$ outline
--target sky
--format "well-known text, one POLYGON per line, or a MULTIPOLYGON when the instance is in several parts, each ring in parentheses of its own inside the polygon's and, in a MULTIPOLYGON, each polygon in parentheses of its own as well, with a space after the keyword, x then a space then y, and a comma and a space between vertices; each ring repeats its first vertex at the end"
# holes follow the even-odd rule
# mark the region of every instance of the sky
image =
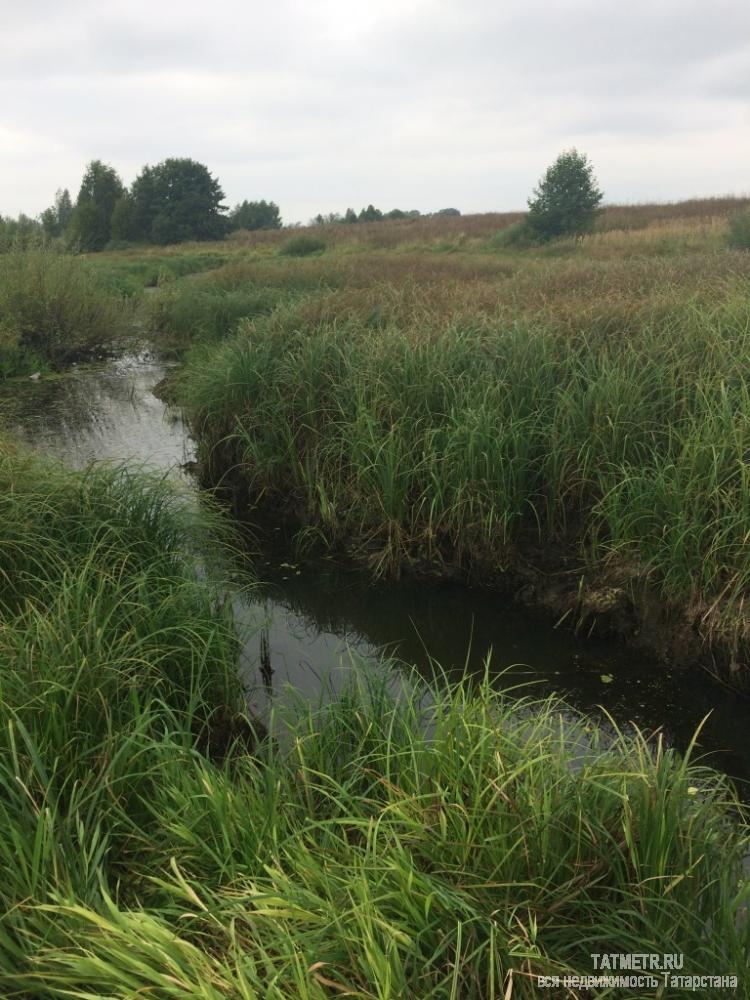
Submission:
POLYGON ((431 211, 453 206, 465 213, 520 210, 546 168, 561 151, 574 146, 589 156, 607 203, 678 200, 687 197, 750 192, 750 2, 744 0, 506 0, 27 0, 0 0, 0 215, 36 214, 52 203, 56 189, 67 186, 75 198, 86 163, 95 157, 113 165, 128 184, 144 165, 172 156, 188 156, 205 163, 222 184, 227 204, 264 198, 278 202, 285 222, 308 221, 314 214, 367 206, 431 211))

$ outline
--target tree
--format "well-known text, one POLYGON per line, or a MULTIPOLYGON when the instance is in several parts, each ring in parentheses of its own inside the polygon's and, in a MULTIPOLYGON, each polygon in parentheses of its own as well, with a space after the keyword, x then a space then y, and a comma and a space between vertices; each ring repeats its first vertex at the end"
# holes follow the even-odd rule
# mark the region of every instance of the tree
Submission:
POLYGON ((241 203, 236 205, 229 215, 229 223, 232 230, 242 229, 251 230, 269 230, 281 228, 282 223, 278 205, 272 201, 268 202, 264 200, 256 201, 249 201, 245 200, 241 203))
POLYGON ((381 210, 377 209, 370 203, 365 210, 363 208, 359 214, 358 221, 363 222, 381 221, 383 218, 383 214, 381 210))
POLYGON ((57 190, 54 204, 41 213, 40 220, 46 236, 58 237, 64 234, 69 225, 73 209, 69 192, 66 188, 57 190))
POLYGON ((154 168, 146 165, 132 184, 129 193, 130 203, 131 203, 128 222, 128 229, 130 233, 130 239, 151 242, 151 227, 158 210, 155 201, 154 168))
POLYGON ((343 221, 348 224, 353 224, 358 222, 358 217, 356 212, 352 207, 347 208, 343 218, 343 221))
POLYGON ((133 184, 130 192, 133 203, 133 238, 143 238, 159 244, 175 243, 193 239, 202 240, 219 239, 226 233, 228 221, 224 213, 227 207, 222 204, 224 195, 219 183, 210 173, 206 166, 188 158, 169 158, 153 167, 146 166, 133 184))
POLYGON ((310 225, 321 226, 326 226, 339 224, 345 221, 339 212, 328 212, 327 214, 319 213, 310 220, 310 225))
POLYGON ((43 232, 41 224, 38 220, 31 218, 21 212, 16 219, 0 216, 0 250, 14 246, 19 249, 24 249, 39 243, 43 232))
POLYGON ((118 241, 131 241, 139 238, 135 222, 135 209, 133 197, 126 190, 115 204, 111 219, 111 239, 118 241))
POLYGON ((592 166, 585 155, 578 153, 575 148, 560 154, 554 164, 548 168, 528 204, 527 225, 537 239, 544 241, 563 236, 581 236, 591 230, 603 195, 597 185, 592 166))
POLYGON ((70 222, 71 234, 78 242, 82 250, 92 251, 101 250, 109 241, 111 234, 111 219, 115 204, 125 191, 116 170, 98 160, 90 162, 84 175, 70 222))

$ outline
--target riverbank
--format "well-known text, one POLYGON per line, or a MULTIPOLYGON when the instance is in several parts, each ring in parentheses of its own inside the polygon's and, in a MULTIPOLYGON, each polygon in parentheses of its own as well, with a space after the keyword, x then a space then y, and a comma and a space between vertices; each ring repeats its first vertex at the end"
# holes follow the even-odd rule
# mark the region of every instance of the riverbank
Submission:
POLYGON ((744 375, 750 361, 746 292, 750 255, 709 247, 639 257, 636 237, 627 254, 597 256, 593 247, 557 258, 457 256, 435 261, 423 256, 384 254, 296 263, 266 261, 190 283, 191 299, 208 284, 237 294, 242 287, 296 290, 296 297, 192 349, 177 391, 201 443, 202 466, 208 482, 231 485, 241 504, 266 504, 297 522, 305 540, 365 560, 376 574, 396 575, 405 570, 460 577, 512 590, 568 619, 632 639, 668 658, 708 659, 726 682, 747 686, 750 626, 744 607, 750 580, 747 426, 750 410, 744 375))
MULTIPOLYGON (((262 524, 255 509, 249 526, 243 525, 237 563, 260 580, 233 603, 237 620, 252 625, 241 652, 241 675, 252 685, 250 705, 260 716, 287 700, 289 688, 314 701, 346 678, 350 648, 372 664, 380 661, 384 649, 418 669, 429 682, 435 661, 453 678, 483 675, 488 655, 498 689, 512 688, 519 683, 533 684, 538 695, 556 692, 582 713, 599 718, 603 709, 621 724, 633 722, 647 732, 662 731, 668 745, 684 751, 700 721, 709 716, 701 735, 701 751, 713 765, 741 782, 750 777, 750 761, 744 734, 750 722, 750 704, 736 699, 725 686, 709 683, 703 670, 690 670, 684 657, 671 666, 611 638, 568 627, 568 619, 554 628, 559 615, 527 608, 497 587, 471 587, 460 581, 432 581, 412 575, 375 581, 366 565, 361 571, 345 559, 320 550, 304 552, 279 522, 278 509, 262 524)), ((165 376, 179 372, 179 365, 147 353, 77 367, 53 378, 7 382, 0 387, 0 422, 29 447, 82 469, 92 460, 126 461, 133 470, 148 465, 184 487, 194 487, 195 447, 178 407, 166 405, 152 394, 165 376)))
POLYGON ((0 983, 9 998, 103 995, 125 999, 146 988, 159 997, 322 997, 334 995, 497 996, 537 997, 536 974, 591 974, 591 951, 682 951, 692 974, 742 974, 750 948, 742 865, 748 831, 728 780, 634 734, 603 738, 596 726, 551 700, 509 700, 485 684, 432 687, 395 668, 354 672, 348 689, 321 711, 307 705, 287 718, 283 740, 272 743, 244 712, 236 667, 238 645, 222 586, 195 576, 195 562, 228 543, 221 520, 182 501, 173 483, 115 468, 71 472, 4 447, 0 469, 0 660, 2 666, 0 807, 4 827, 0 983))

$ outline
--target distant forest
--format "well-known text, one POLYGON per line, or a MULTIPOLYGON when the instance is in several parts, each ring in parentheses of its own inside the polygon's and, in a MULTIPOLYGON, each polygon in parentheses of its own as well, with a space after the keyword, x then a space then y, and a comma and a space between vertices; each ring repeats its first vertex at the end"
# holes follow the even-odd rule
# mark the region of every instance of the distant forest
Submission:
POLYGON ((139 243, 163 245, 191 240, 211 240, 223 238, 235 229, 272 229, 282 227, 278 205, 271 201, 244 201, 228 212, 221 186, 205 165, 189 158, 169 158, 154 166, 145 165, 130 187, 126 187, 115 169, 99 160, 89 162, 74 203, 68 189, 58 190, 53 204, 34 219, 22 214, 16 219, 0 217, 0 236, 22 241, 35 236, 64 239, 66 243, 83 251, 95 251, 128 243, 139 243))
MULTIPOLYGON (((154 166, 145 165, 130 186, 126 187, 116 170, 100 160, 93 160, 87 165, 75 202, 67 188, 58 190, 53 204, 35 218, 22 214, 15 218, 0 216, 0 241, 24 243, 42 238, 60 240, 70 247, 87 252, 120 247, 131 243, 164 245, 196 240, 220 240, 237 230, 269 230, 282 228, 279 206, 271 200, 243 201, 229 210, 220 184, 205 165, 189 158, 168 158, 154 166)), ((358 213, 350 207, 346 212, 315 216, 311 223, 317 225, 364 222, 421 217, 420 212, 395 209, 385 213, 371 204, 358 213)), ((447 208, 436 215, 460 215, 457 209, 447 208)))

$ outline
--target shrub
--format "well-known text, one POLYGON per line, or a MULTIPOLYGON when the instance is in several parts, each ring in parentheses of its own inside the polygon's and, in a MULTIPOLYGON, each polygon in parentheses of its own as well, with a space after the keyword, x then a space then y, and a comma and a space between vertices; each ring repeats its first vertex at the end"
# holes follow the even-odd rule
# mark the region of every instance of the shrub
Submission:
POLYGON ((290 239, 283 245, 280 251, 281 255, 296 257, 302 257, 325 251, 326 245, 322 239, 311 235, 301 234, 290 239))
POLYGON ((523 249, 532 246, 536 241, 533 233, 528 223, 524 220, 505 227, 492 235, 489 240, 489 246, 493 249, 523 249))
POLYGON ((0 353, 9 351, 19 358, 24 354, 45 358, 57 366, 104 344, 112 344, 127 331, 128 311, 123 308, 122 298, 108 289, 97 271, 82 259, 47 249, 10 252, 0 256, 0 353))
POLYGON ((745 209, 729 218, 729 245, 738 249, 750 250, 750 207, 745 209))

